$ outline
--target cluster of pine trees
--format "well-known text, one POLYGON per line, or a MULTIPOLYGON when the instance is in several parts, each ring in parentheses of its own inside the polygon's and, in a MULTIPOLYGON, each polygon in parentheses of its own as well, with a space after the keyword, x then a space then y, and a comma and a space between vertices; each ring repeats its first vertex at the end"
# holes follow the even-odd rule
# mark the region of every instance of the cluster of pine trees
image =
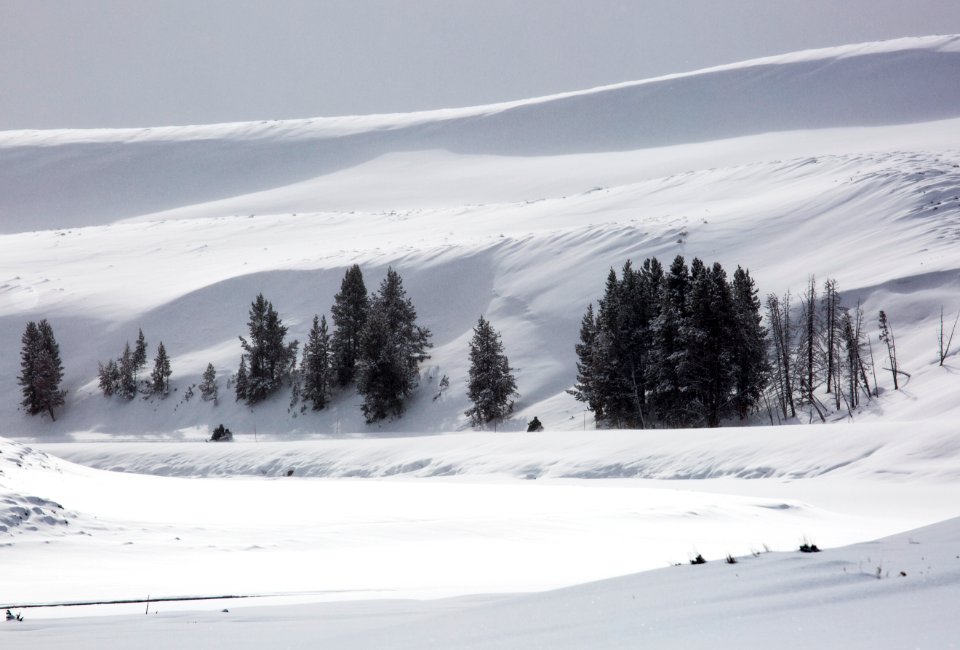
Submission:
MULTIPOLYGON (((419 385, 419 364, 429 357, 431 331, 417 323, 417 312, 406 292, 399 274, 390 267, 377 292, 368 296, 361 269, 355 264, 346 272, 331 309, 334 326, 332 333, 324 316, 315 316, 302 355, 298 360, 299 341, 286 341, 288 329, 271 303, 260 293, 251 305, 247 324, 249 335, 239 337, 243 352, 234 381, 235 397, 253 407, 285 386, 291 386, 291 406, 323 410, 336 392, 354 384, 363 398, 362 409, 368 423, 402 415, 406 400, 419 385)), ((481 426, 504 418, 511 414, 517 393, 515 380, 498 333, 481 315, 470 344, 470 370, 468 394, 473 406, 465 412, 473 424, 481 426)), ((63 374, 59 351, 48 321, 29 322, 23 335, 21 384, 24 397, 21 405, 32 415, 45 411, 54 417, 54 408, 63 404, 64 392, 58 387, 63 374)), ((163 343, 159 343, 152 373, 145 381, 139 378, 147 363, 147 342, 141 328, 133 348, 128 340, 120 357, 98 364, 98 385, 105 396, 131 400, 139 393, 168 395, 172 367, 163 343)), ((216 368, 209 363, 198 386, 202 399, 217 403, 219 396, 216 368)), ((441 379, 441 393, 450 380, 441 379)), ((184 398, 193 394, 191 385, 184 398)))
POLYGON ((260 294, 252 304, 248 323, 249 339, 240 337, 243 350, 235 384, 236 397, 250 405, 258 403, 288 383, 292 386, 292 404, 302 401, 318 411, 326 406, 334 391, 355 383, 363 399, 362 409, 368 423, 401 415, 405 401, 419 383, 419 364, 429 357, 430 330, 417 324, 416 311, 404 288, 400 275, 391 267, 373 296, 368 295, 360 268, 355 265, 346 272, 331 310, 335 330, 330 333, 325 317, 315 317, 302 356, 298 361, 298 341, 285 342, 287 330, 270 302, 260 294))
POLYGON ((162 341, 158 345, 153 368, 148 380, 140 381, 140 372, 147 366, 147 343, 142 330, 140 328, 135 346, 132 350, 128 340, 125 344, 123 352, 117 359, 98 363, 98 385, 104 396, 109 397, 116 395, 124 400, 132 400, 139 391, 164 397, 169 393, 170 379, 172 373, 170 359, 162 341))
MULTIPOLYGON (((258 403, 288 383, 291 387, 291 407, 302 402, 302 409, 323 410, 337 392, 354 385, 363 398, 362 410, 368 423, 402 415, 406 401, 419 384, 419 365, 429 357, 431 331, 417 323, 417 312, 403 285, 401 276, 391 267, 375 293, 368 294, 360 267, 354 264, 346 272, 330 309, 334 327, 331 333, 325 317, 315 315, 302 354, 298 360, 299 341, 286 341, 287 330, 272 304, 259 294, 252 304, 248 321, 249 339, 241 337, 243 351, 235 383, 235 396, 250 405, 258 403)), ((465 412, 474 425, 481 426, 507 417, 512 411, 517 392, 515 379, 498 333, 481 315, 470 344, 470 372, 468 394, 473 406, 465 412)))
POLYGON ((612 268, 596 312, 590 304, 582 320, 577 356, 577 382, 571 393, 593 411, 598 422, 611 426, 647 428, 659 425, 672 427, 717 426, 727 417, 744 418, 759 405, 770 373, 766 353, 766 330, 762 325, 761 304, 750 272, 738 267, 731 282, 719 262, 708 268, 700 259, 694 259, 688 268, 683 256, 677 256, 666 272, 656 258, 647 258, 637 270, 627 261, 619 278, 612 268))

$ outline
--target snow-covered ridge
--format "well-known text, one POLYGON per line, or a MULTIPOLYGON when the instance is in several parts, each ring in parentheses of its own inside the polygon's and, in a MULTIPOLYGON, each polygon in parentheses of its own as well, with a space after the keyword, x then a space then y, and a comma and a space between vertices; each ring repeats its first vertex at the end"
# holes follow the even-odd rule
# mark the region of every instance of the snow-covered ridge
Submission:
POLYGON ((389 116, 370 116, 148 129, 69 131, 13 131, 0 134, 0 227, 4 231, 99 224, 270 189, 334 174, 390 154, 438 150, 473 156, 548 156, 634 150, 793 130, 917 123, 960 116, 960 38, 945 35, 812 51, 549 97, 481 107, 389 116))
POLYGON ((279 137, 331 137, 349 135, 366 131, 393 129, 424 123, 493 114, 525 106, 550 103, 580 97, 603 94, 612 91, 706 75, 758 67, 818 62, 827 65, 843 59, 918 51, 952 54, 960 54, 960 35, 919 36, 799 51, 706 68, 688 72, 669 74, 642 80, 617 83, 589 89, 472 107, 442 109, 405 113, 256 121, 201 125, 124 128, 22 130, 0 131, 0 146, 20 146, 27 143, 48 145, 87 142, 136 142, 165 140, 279 137))

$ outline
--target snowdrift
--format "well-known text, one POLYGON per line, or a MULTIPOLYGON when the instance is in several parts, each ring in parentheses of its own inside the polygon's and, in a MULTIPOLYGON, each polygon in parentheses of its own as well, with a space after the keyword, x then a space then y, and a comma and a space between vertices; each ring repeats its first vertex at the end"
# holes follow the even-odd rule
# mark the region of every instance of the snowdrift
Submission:
POLYGON ((756 427, 736 432, 700 430, 563 432, 528 434, 483 432, 411 437, 331 438, 306 441, 213 443, 114 442, 43 444, 42 450, 84 466, 114 471, 177 477, 281 477, 362 478, 462 476, 504 476, 517 479, 630 478, 673 480, 693 480, 722 478, 794 480, 828 477, 930 481, 948 483, 960 480, 960 440, 954 423, 929 421, 907 424, 846 424, 814 437, 806 427, 756 427))

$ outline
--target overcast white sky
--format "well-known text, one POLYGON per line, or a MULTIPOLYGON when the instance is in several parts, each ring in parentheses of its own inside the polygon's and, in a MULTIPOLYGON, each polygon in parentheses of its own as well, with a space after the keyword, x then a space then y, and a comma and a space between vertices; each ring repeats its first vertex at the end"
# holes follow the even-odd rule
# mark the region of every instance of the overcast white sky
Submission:
POLYGON ((591 87, 807 48, 905 36, 960 32, 960 0, 184 0, 0 0, 0 129, 163 125, 401 111, 479 104, 591 87))

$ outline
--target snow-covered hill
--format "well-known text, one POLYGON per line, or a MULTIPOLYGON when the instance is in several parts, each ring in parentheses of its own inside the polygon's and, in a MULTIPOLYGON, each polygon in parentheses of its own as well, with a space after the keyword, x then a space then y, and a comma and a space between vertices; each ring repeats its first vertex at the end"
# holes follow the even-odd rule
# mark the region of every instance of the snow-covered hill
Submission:
POLYGON ((583 408, 563 392, 574 382, 574 343, 582 310, 598 297, 607 269, 652 255, 667 261, 677 254, 748 267, 764 292, 798 291, 810 275, 836 278, 846 304, 863 303, 872 329, 879 308, 891 315, 905 369, 914 374, 907 390, 883 403, 905 418, 952 411, 956 376, 935 364, 934 336, 941 303, 952 313, 960 285, 960 38, 950 35, 820 50, 553 97, 494 106, 406 115, 115 131, 8 132, 0 134, 0 295, 0 338, 9 352, 0 357, 0 409, 8 435, 46 437, 87 432, 197 438, 222 421, 236 431, 284 434, 381 431, 441 431, 465 428, 466 341, 480 313, 500 329, 522 393, 512 430, 536 414, 552 429, 584 428, 583 408), (372 289, 390 264, 397 268, 437 346, 424 368, 423 387, 404 418, 372 429, 363 423, 354 395, 344 395, 325 413, 298 415, 283 395, 251 412, 232 403, 224 379, 236 369, 250 300, 262 290, 301 341, 314 313, 326 313, 347 264, 360 263, 372 289), (50 318, 63 350, 69 397, 57 423, 19 414, 16 348, 27 319, 50 318), (165 401, 106 402, 95 390, 96 361, 116 357, 142 327, 153 352, 161 339, 172 357, 174 394, 165 401), (216 365, 225 397, 218 406, 182 398, 209 361, 216 365), (451 389, 434 401, 443 374, 450 377, 451 389))

